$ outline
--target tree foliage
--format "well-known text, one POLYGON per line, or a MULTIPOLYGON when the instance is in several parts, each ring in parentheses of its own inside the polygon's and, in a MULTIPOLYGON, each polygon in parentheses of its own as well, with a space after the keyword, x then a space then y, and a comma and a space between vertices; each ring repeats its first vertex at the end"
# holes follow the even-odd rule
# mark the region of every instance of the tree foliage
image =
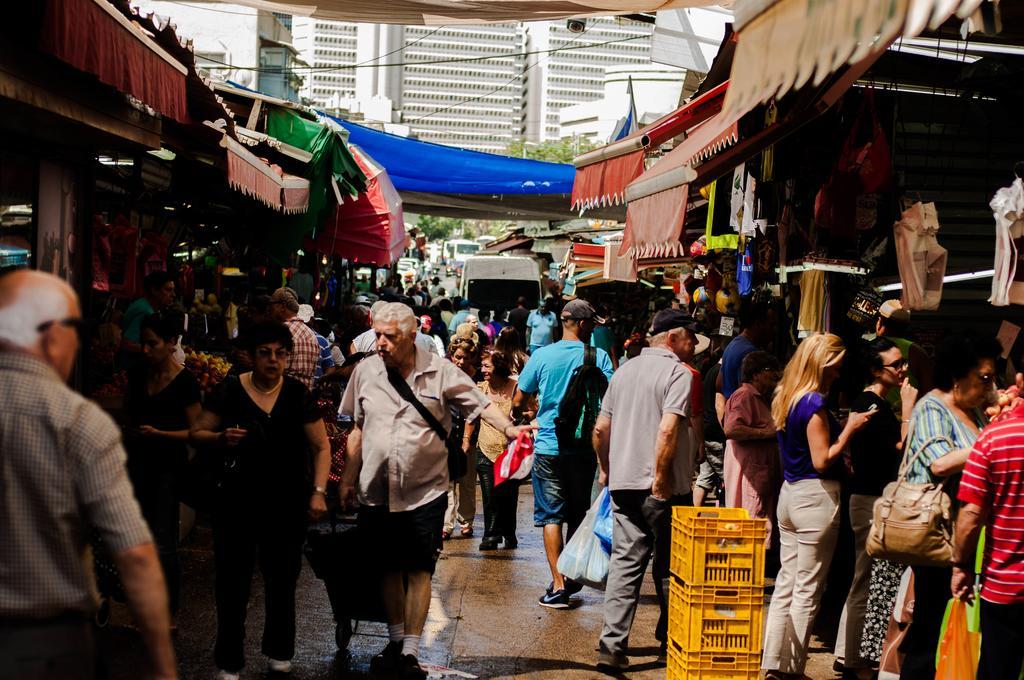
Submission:
POLYGON ((574 138, 567 137, 556 141, 547 141, 540 143, 532 143, 519 140, 512 142, 506 149, 506 155, 518 158, 526 158, 536 160, 559 163, 571 163, 574 157, 587 151, 594 149, 597 146, 587 139, 578 137, 574 138))
POLYGON ((461 236, 465 230, 466 220, 458 218, 444 217, 429 215, 419 215, 416 225, 427 239, 431 241, 440 241, 461 236))

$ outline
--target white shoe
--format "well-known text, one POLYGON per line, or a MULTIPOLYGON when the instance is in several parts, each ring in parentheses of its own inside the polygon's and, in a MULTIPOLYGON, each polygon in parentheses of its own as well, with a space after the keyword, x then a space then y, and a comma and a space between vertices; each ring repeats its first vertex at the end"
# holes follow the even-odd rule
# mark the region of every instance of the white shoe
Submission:
POLYGON ((268 665, 268 669, 272 672, 286 674, 292 672, 292 664, 290 660, 279 660, 268 657, 267 659, 268 665))
POLYGON ((217 680, 240 680, 240 674, 223 670, 219 670, 217 676, 217 680))

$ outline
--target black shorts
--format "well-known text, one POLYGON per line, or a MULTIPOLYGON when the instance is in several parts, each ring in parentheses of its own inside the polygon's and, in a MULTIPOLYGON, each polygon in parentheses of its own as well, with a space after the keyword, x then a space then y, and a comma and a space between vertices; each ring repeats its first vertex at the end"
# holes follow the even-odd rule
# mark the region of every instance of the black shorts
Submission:
POLYGON ((360 528, 368 538, 371 550, 369 557, 375 561, 383 571, 400 571, 405 572, 426 571, 433 575, 442 547, 442 531, 447 502, 447 496, 443 494, 438 498, 410 511, 400 512, 390 512, 387 506, 365 506, 360 508, 358 520, 360 528))

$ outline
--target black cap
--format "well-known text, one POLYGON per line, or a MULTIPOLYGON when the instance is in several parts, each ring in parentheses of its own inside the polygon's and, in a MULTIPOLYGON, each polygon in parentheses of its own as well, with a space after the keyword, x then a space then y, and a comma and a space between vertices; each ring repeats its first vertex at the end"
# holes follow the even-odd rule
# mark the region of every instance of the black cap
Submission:
POLYGON ((563 308, 561 315, 561 319, 583 320, 592 319, 597 323, 604 323, 604 319, 598 316, 593 306, 587 301, 580 299, 576 299, 567 303, 563 308))
POLYGON ((685 328, 696 333, 700 330, 699 324, 686 311, 677 309, 666 309, 657 313, 652 322, 649 333, 653 336, 670 331, 677 328, 685 328))

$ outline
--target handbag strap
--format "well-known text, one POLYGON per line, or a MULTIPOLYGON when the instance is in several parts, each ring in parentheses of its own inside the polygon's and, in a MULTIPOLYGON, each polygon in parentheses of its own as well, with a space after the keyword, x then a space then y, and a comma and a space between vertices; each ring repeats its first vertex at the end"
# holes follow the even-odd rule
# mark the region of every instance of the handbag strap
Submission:
POLYGON ((415 408, 420 415, 440 438, 442 442, 446 442, 448 438, 448 433, 437 419, 414 394, 412 390, 406 381, 398 372, 396 368, 386 367, 387 376, 390 383, 402 398, 415 408))
MULTIPOLYGON (((897 483, 897 488, 905 482, 910 468, 933 442, 944 440, 955 447, 954 442, 944 435, 936 435, 926 440, 918 449, 914 455, 908 458, 905 453, 898 472, 897 483)), ((912 442, 914 432, 915 420, 912 416, 904 448, 908 449, 912 442)), ((941 483, 944 485, 948 479, 941 483)))

